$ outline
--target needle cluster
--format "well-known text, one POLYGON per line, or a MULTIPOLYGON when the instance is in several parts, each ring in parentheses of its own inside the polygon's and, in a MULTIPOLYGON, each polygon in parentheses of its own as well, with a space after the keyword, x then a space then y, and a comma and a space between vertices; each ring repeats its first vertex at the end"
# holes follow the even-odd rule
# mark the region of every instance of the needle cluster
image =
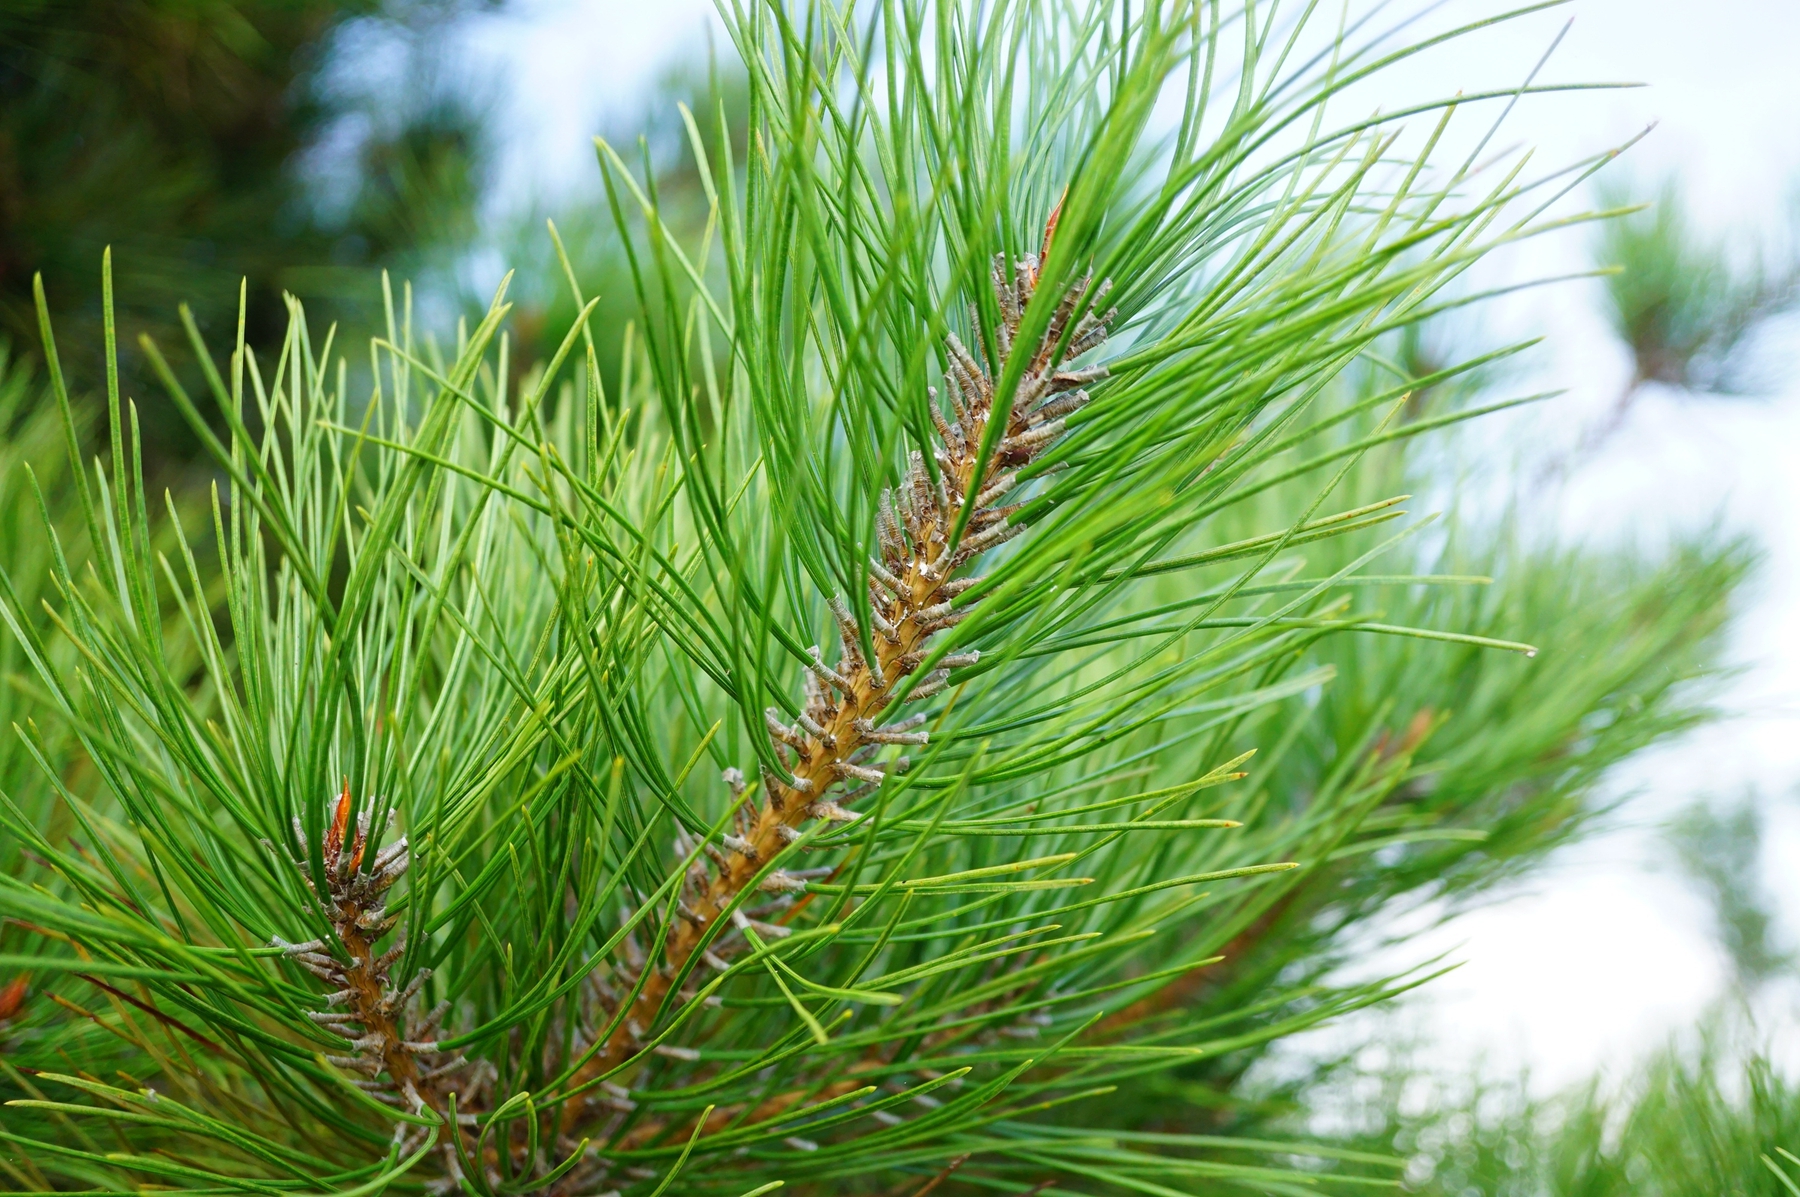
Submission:
MULTIPOLYGON (((309 1012, 309 1020, 346 1043, 347 1050, 325 1056, 330 1063, 360 1077, 352 1082, 378 1100, 415 1114, 429 1113, 444 1122, 449 1091, 459 1090, 464 1112, 455 1115, 458 1123, 471 1126, 494 1076, 492 1065, 439 1049, 437 1038, 452 1003, 443 1000, 426 1013, 416 1009, 416 999, 432 972, 421 968, 400 985, 392 972, 404 953, 403 942, 377 951, 400 921, 386 909, 385 894, 406 874, 411 859, 406 835, 377 851, 363 868, 369 840, 370 807, 365 803, 350 837, 351 792, 347 783, 342 793, 326 804, 327 823, 320 844, 326 888, 321 896, 303 859, 294 862, 303 883, 332 927, 332 938, 293 943, 276 937, 272 942, 292 962, 334 988, 325 996, 325 1010, 309 1012)), ((443 1192, 455 1190, 461 1173, 457 1133, 446 1123, 437 1128, 398 1122, 394 1136, 402 1154, 411 1154, 430 1136, 438 1139, 444 1172, 443 1192)), ((307 834, 296 816, 293 831, 303 857, 308 847, 307 834)))
MULTIPOLYGON (((990 281, 1001 318, 994 330, 998 361, 979 356, 953 333, 946 336, 945 413, 931 387, 929 405, 938 437, 933 464, 914 451, 901 484, 882 491, 877 515, 879 556, 869 561, 868 591, 860 612, 871 632, 872 652, 865 650, 858 615, 841 596, 829 601, 838 636, 838 656, 829 664, 818 645, 810 647, 803 708, 791 724, 773 706, 764 712, 768 736, 787 776, 764 769, 761 799, 749 795, 741 772, 727 769, 724 779, 739 803, 735 833, 702 848, 710 867, 696 863, 684 880, 679 920, 648 975, 607 992, 632 992, 629 1011, 579 1073, 582 1080, 610 1073, 637 1053, 667 999, 673 979, 697 950, 711 967, 723 969, 754 932, 779 939, 787 928, 750 917, 738 900, 752 885, 779 905, 806 891, 808 876, 831 871, 767 868, 809 821, 850 822, 859 817, 850 805, 908 767, 909 757, 893 749, 928 744, 925 715, 898 716, 903 706, 933 698, 951 684, 956 670, 977 664, 978 651, 943 654, 931 671, 920 673, 934 638, 969 617, 980 597, 966 594, 978 580, 962 574, 968 564, 1027 530, 1010 499, 1021 486, 1020 472, 1054 447, 1067 431, 1066 419, 1090 401, 1086 386, 1107 376, 1105 365, 1074 369, 1070 363, 1102 345, 1115 312, 1094 310, 1111 286, 1084 276, 1059 296, 1046 330, 1034 344, 1022 347, 1016 339, 1056 232, 1053 212, 1039 254, 993 258, 990 281), (984 457, 980 447, 996 414, 997 380, 1014 351, 1030 354, 996 451, 984 457), (971 508, 965 535, 953 542, 954 526, 962 509, 971 508)), ((685 836, 675 846, 683 857, 692 854, 685 836)))

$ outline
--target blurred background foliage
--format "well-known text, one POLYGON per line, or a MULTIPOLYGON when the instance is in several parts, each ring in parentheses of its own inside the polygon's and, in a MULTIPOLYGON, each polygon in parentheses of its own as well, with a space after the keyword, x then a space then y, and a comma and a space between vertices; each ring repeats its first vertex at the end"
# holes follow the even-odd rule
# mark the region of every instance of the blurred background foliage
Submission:
MULTIPOLYGON (((72 374, 91 380, 99 373, 100 252, 114 246, 125 369, 141 368, 133 349, 142 331, 173 347, 177 304, 190 303, 201 325, 222 334, 235 320, 239 279, 250 288, 251 343, 265 344, 285 327, 284 288, 306 293, 330 318, 374 311, 373 267, 411 271, 471 240, 483 181, 482 113, 456 91, 402 87, 378 100, 326 85, 333 44, 364 21, 396 29, 428 64, 435 35, 470 5, 459 0, 13 0, 0 8, 0 329, 24 345, 38 339, 30 289, 39 272, 59 318, 72 374), (321 173, 321 155, 347 147, 350 168, 321 173)), ((176 466, 194 454, 195 442, 163 404, 144 411, 151 459, 176 466)))
MULTIPOLYGON (((1537 643, 1538 660, 1380 635, 1323 638, 1296 665, 1329 669, 1331 681, 1268 711, 1242 731, 1259 746, 1252 817, 1297 821, 1338 800, 1356 764, 1393 761, 1403 766, 1369 794, 1372 806, 1355 835, 1247 920, 1220 951, 1227 961, 1196 974, 1178 1006, 1143 1012, 1145 1017, 1221 1019, 1250 1006, 1276 981, 1305 980, 1321 1003, 1338 998, 1370 957, 1414 959, 1426 978, 1447 961, 1427 961, 1407 941, 1543 867, 1557 849, 1600 826, 1619 801, 1602 783, 1613 766, 1710 718, 1733 596, 1755 565, 1752 546, 1723 537, 1678 544, 1661 554, 1553 544, 1529 534, 1515 508, 1494 515, 1452 508, 1412 543, 1392 544, 1358 571, 1376 576, 1410 570, 1442 580, 1434 585, 1357 587, 1353 602, 1363 618, 1537 643)), ((1501 401, 1509 374, 1506 350, 1480 356, 1456 344, 1466 331, 1442 322, 1394 338, 1387 356, 1343 377, 1331 402, 1346 416, 1329 434, 1295 447, 1298 461, 1321 460, 1347 443, 1390 438, 1360 459, 1333 496, 1353 511, 1392 495, 1442 491, 1450 460, 1427 431, 1501 401), (1422 379, 1404 392, 1395 422, 1368 400, 1422 379), (1445 362, 1480 362, 1454 371, 1445 362)), ((1145 1099, 1112 1106, 1120 1130, 1256 1135, 1335 1132, 1320 1112, 1359 1069, 1355 1053, 1311 1055, 1298 1067, 1281 1044, 1260 1044, 1179 1069, 1133 1091, 1145 1099)), ((1300 549, 1308 575, 1335 573, 1391 540, 1390 509, 1369 516, 1374 526, 1300 549)), ((1387 1134, 1357 1130, 1337 1146, 1406 1159, 1414 1154, 1402 1134, 1398 1082, 1356 1099, 1361 1115, 1395 1119, 1387 1134)), ((1243 526, 1209 530, 1225 542, 1251 536, 1303 503, 1318 479, 1302 475, 1231 513, 1243 526)), ((1270 1008, 1269 1022, 1295 1013, 1270 1008)))
MULTIPOLYGON (((26 346, 38 340, 30 280, 42 273, 72 377, 99 375, 99 254, 113 246, 123 366, 140 395, 154 391, 136 351, 137 335, 148 332, 181 367, 178 304, 189 303, 202 330, 222 338, 235 318, 239 280, 249 287, 249 342, 269 349, 286 324, 283 291, 302 297, 319 324, 340 323, 340 343, 357 344, 382 325, 381 269, 418 290, 421 311, 442 316, 485 306, 493 279, 467 265, 478 254, 516 269, 514 332, 520 371, 553 353, 577 314, 544 221, 555 216, 565 248, 607 328, 623 328, 635 303, 616 231, 597 181, 579 203, 498 205, 491 128, 497 83, 466 68, 448 44, 460 18, 504 6, 498 0, 24 0, 0 7, 0 330, 26 346)), ((686 105, 707 138, 723 119, 741 150, 748 114, 741 66, 724 67, 710 52, 678 58, 655 76, 644 97, 596 131, 644 156, 672 223, 702 227, 706 210, 678 106, 686 105)), ((141 413, 149 461, 178 470, 197 457, 198 442, 168 406, 151 402, 141 413)), ((597 340, 601 379, 616 389, 623 339, 597 340)))
POLYGON ((1733 800, 1710 797, 1697 800, 1670 823, 1669 834, 1677 860, 1710 907, 1714 936, 1731 962, 1737 995, 1749 998, 1763 984, 1792 970, 1795 957, 1778 942, 1774 904, 1765 884, 1761 858, 1765 821, 1757 794, 1747 793, 1733 800))
POLYGON ((1679 183, 1672 176, 1650 191, 1624 174, 1602 185, 1600 199, 1606 207, 1638 210, 1600 226, 1598 264, 1616 270, 1607 278, 1607 312, 1616 335, 1631 354, 1632 371, 1626 385, 1627 396, 1648 382, 1718 394, 1754 394, 1770 382, 1757 371, 1753 340, 1774 319, 1789 312, 1800 298, 1800 247, 1790 235, 1770 245, 1746 237, 1716 238, 1695 226, 1679 183))
POLYGON ((1787 226, 1770 239, 1748 235, 1716 236, 1696 226, 1681 184, 1674 175, 1648 185, 1620 169, 1599 184, 1599 203, 1623 214, 1601 225, 1594 250, 1595 264, 1608 271, 1603 308, 1615 338, 1628 355, 1629 371, 1608 415, 1584 432, 1576 455, 1590 454, 1620 429, 1634 402, 1647 385, 1658 384, 1685 394, 1752 397, 1768 391, 1776 377, 1765 340, 1770 327, 1800 305, 1800 189, 1789 197, 1787 226))
MULTIPOLYGON (((34 484, 54 497, 62 494, 68 471, 59 411, 48 402, 33 364, 17 355, 9 342, 0 341, 0 503, 7 512, 28 513, 35 505, 34 484)), ((22 736, 0 735, 0 791, 20 801, 39 822, 54 826, 68 816, 54 803, 54 794, 37 767, 22 736)), ((48 735, 60 732, 54 722, 41 720, 41 705, 20 645, 12 636, 0 637, 0 719, 7 728, 48 725, 48 735)), ((7 578, 48 583, 48 545, 31 518, 0 519, 0 568, 7 578)), ((10 837, 0 840, 0 871, 21 876, 30 865, 19 842, 10 837)), ((0 952, 20 951, 29 937, 10 926, 0 925, 0 952)), ((72 554, 85 550, 82 530, 65 520, 66 545, 72 554)), ((49 759, 60 760, 69 755, 59 739, 49 746, 49 759)), ((21 607, 41 611, 40 594, 25 594, 21 607)), ((0 991, 14 979, 0 977, 0 991)))
MULTIPOLYGON (((589 201, 492 212, 493 162, 481 85, 445 86, 440 40, 469 0, 14 0, 0 9, 0 336, 0 500, 14 513, 71 486, 60 420, 36 365, 32 275, 42 273, 76 390, 99 380, 100 252, 113 245, 128 376, 139 331, 174 350, 179 302, 223 336, 247 279, 252 342, 279 336, 286 290, 358 341, 380 317, 379 269, 419 287, 427 310, 453 313, 484 302, 465 263, 480 252, 518 268, 511 331, 521 374, 563 340, 578 310, 544 222, 551 217, 585 295, 598 295, 595 353, 609 392, 632 362, 626 259, 597 184, 589 201), (373 31, 408 48, 403 85, 370 89, 332 74, 334 48, 373 31)), ((1126 1014, 1131 1020, 1204 1020, 1242 1011, 1274 976, 1309 978, 1325 1001, 1342 969, 1370 944, 1350 936, 1377 915, 1446 918, 1537 866, 1609 811, 1603 779, 1618 762, 1705 719, 1733 594, 1754 563, 1749 545, 1714 539, 1655 553, 1542 544, 1512 516, 1452 512, 1413 553, 1436 575, 1493 582, 1380 588, 1373 602, 1390 622, 1536 641, 1555 668, 1465 647, 1370 635, 1321 640, 1305 664, 1331 667, 1336 679, 1258 717, 1302 730, 1266 747, 1256 764, 1256 800, 1271 817, 1298 820, 1359 761, 1393 759, 1404 766, 1376 791, 1361 835, 1245 919, 1224 951, 1229 962, 1170 990, 1176 1001, 1126 1014)), ((1193 1063, 1110 1110, 1120 1130, 1306 1134, 1407 1161, 1406 1187, 1442 1195, 1800 1194, 1800 1105, 1800 1089, 1761 1054, 1747 1015, 1726 1009, 1708 1032, 1670 1047, 1614 1086, 1595 1081, 1546 1100, 1519 1083, 1445 1079, 1427 1067, 1359 1068, 1350 1056, 1259 1073, 1267 1044, 1193 1063)), ((1624 178, 1600 196, 1603 206, 1653 205, 1604 225, 1593 256, 1608 267, 1607 314, 1632 366, 1613 413, 1585 438, 1589 447, 1610 434, 1645 384, 1724 394, 1758 389, 1757 336, 1800 301, 1800 256, 1788 242, 1752 246, 1709 238, 1693 226, 1674 181, 1649 189, 1624 178)), ((1710 903, 1742 993, 1794 967, 1777 941, 1756 866, 1761 833, 1754 804, 1701 800, 1670 827, 1672 850, 1710 903)), ((697 55, 663 72, 637 111, 602 131, 618 146, 638 145, 668 217, 698 231, 707 213, 676 105, 688 106, 709 136, 720 120, 742 146, 743 82, 697 55)), ((1345 411, 1401 380, 1414 380, 1396 419, 1417 429, 1491 401, 1507 376, 1501 364, 1444 376, 1471 348, 1443 324, 1411 330, 1340 388, 1345 411)), ((10 637, 0 644, 0 721, 23 730, 0 739, 0 788, 48 825, 69 817, 55 790, 88 785, 41 707, 10 637)), ((1397 493, 1443 491, 1445 466, 1422 441, 1376 447, 1341 484, 1349 507, 1397 493)), ((189 474, 197 445, 173 413, 154 403, 143 412, 147 462, 166 479, 189 474)), ((1220 542, 1278 527, 1306 490, 1303 479, 1232 511, 1244 527, 1209 530, 1220 542)), ((26 973, 0 977, 0 1040, 11 1053, 41 1011, 26 973)), ((12 579, 46 579, 42 541, 12 519, 0 522, 0 564, 12 579)), ((1377 527, 1308 548, 1310 572, 1340 569, 1388 533, 1377 527)), ((37 877, 18 845, 0 841, 0 869, 37 877)), ((0 952, 31 952, 29 929, 4 927, 0 952)), ((1378 434, 1367 412, 1338 426, 1344 440, 1378 434)), ((81 408, 71 413, 85 444, 106 445, 81 408)), ((82 529, 67 528, 64 544, 81 553, 82 529)))
POLYGON ((1800 1088, 1763 1054, 1716 1023, 1656 1053, 1623 1079, 1609 1085, 1595 1079, 1551 1097, 1535 1096, 1525 1078, 1508 1081, 1451 1081, 1406 1069, 1362 1078, 1351 1120, 1361 1124, 1341 1141, 1372 1153, 1397 1155, 1407 1161, 1404 1183, 1409 1190, 1437 1197, 1471 1194, 1492 1197, 1790 1197, 1800 1179, 1794 1144, 1800 1141, 1800 1088))

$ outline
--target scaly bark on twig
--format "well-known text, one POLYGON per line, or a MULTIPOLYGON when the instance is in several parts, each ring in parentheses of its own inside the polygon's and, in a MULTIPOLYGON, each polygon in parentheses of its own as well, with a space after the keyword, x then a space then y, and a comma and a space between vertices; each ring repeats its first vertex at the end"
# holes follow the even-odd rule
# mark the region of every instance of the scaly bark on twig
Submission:
MULTIPOLYGON (((1107 376, 1105 366, 1065 370, 1066 364, 1101 345, 1114 312, 1082 311, 1091 280, 1085 276, 1059 297, 1055 314, 1031 353, 996 451, 982 464, 979 449, 994 412, 996 379, 1012 353, 1055 229, 1053 213, 1040 254, 1023 256, 1008 275, 1005 255, 995 256, 991 278, 1002 321, 994 329, 999 363, 985 363, 953 334, 947 337, 946 413, 932 390, 930 408, 937 434, 935 476, 915 451, 902 486, 882 493, 878 512, 879 556, 870 562, 866 614, 875 652, 865 654, 856 618, 842 597, 831 600, 840 640, 837 662, 828 664, 817 646, 811 650, 805 708, 791 726, 771 707, 766 716, 769 733, 792 781, 765 771, 763 795, 720 846, 704 845, 713 868, 696 867, 685 881, 677 922, 670 928, 659 960, 651 961, 630 1009, 572 1080, 578 1088, 617 1069, 639 1053, 673 983, 718 920, 809 819, 854 820, 848 804, 906 766, 905 756, 883 762, 875 756, 892 745, 924 745, 923 716, 895 720, 897 691, 907 683, 906 703, 928 699, 947 686, 954 670, 974 664, 977 653, 949 654, 926 676, 916 676, 932 638, 966 618, 974 603, 953 604, 976 580, 958 575, 973 559, 1024 532, 1007 500, 1018 485, 1018 472, 1059 442, 1069 417, 1089 401, 1085 385, 1107 376), (970 496, 974 507, 959 543, 950 545, 950 533, 970 496)), ((761 889, 778 894, 803 892, 806 879, 779 869, 761 877, 761 889)), ((730 948, 723 934, 709 942, 703 962, 722 968, 730 948)), ((785 927, 756 923, 734 910, 735 932, 750 926, 769 936, 786 935, 785 927)), ((564 1107, 564 1129, 580 1120, 584 1098, 564 1107)), ((740 797, 745 781, 733 769, 726 780, 740 797)), ((605 990, 621 1002, 631 985, 605 990)), ((1096 305, 1110 285, 1103 281, 1092 295, 1096 305)))

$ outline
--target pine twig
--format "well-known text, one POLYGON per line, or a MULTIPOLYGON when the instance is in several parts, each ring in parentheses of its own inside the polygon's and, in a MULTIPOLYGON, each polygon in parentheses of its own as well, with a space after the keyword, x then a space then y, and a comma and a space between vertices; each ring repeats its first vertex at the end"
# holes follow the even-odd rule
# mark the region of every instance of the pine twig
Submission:
MULTIPOLYGON (((1052 448, 1066 432, 1066 419, 1090 401, 1085 386, 1106 376, 1106 368, 1064 369, 1072 360, 1100 346, 1117 311, 1094 311, 1111 286, 1104 281, 1089 294, 1091 277, 1083 277, 1063 294, 1021 380, 998 449, 984 465, 978 451, 994 411, 995 385, 1034 293, 1056 227, 1053 213, 1039 254, 1020 257, 1008 278, 1006 254, 995 255, 990 278, 1002 318, 995 331, 1001 362, 986 363, 953 334, 946 336, 948 415, 931 392, 931 411, 937 434, 935 475, 915 451, 901 486, 883 491, 878 508, 879 556, 870 562, 870 586, 864 614, 872 631, 873 657, 864 652, 858 622, 843 598, 830 601, 840 640, 837 663, 827 665, 816 646, 807 675, 807 701, 798 719, 790 726, 772 708, 765 714, 775 753, 792 774, 787 780, 766 771, 764 796, 725 847, 710 854, 713 870, 691 870, 660 963, 643 978, 631 1010, 572 1080, 577 1089, 615 1071, 642 1051, 647 1031, 668 998, 674 979, 704 942, 716 961, 728 938, 751 922, 735 910, 733 931, 711 932, 765 865, 794 840, 807 820, 847 821, 859 817, 833 798, 846 782, 874 786, 907 766, 906 756, 870 763, 866 757, 891 745, 928 743, 922 717, 887 722, 900 705, 932 697, 948 684, 955 669, 976 663, 977 653, 947 655, 932 672, 919 675, 931 639, 965 619, 977 600, 954 604, 971 580, 957 576, 974 558, 1026 531, 1005 501, 1018 487, 1018 472, 1052 448), (949 537, 964 503, 974 506, 961 542, 952 547, 949 537)), ((804 892, 806 880, 778 869, 762 878, 762 888, 779 893, 804 892)), ((588 1097, 564 1105, 564 1131, 581 1119, 588 1097)), ((731 769, 726 782, 740 795, 746 783, 731 769)))
MULTIPOLYGON (((336 988, 326 999, 326 1010, 309 1014, 317 1025, 348 1042, 348 1053, 326 1055, 329 1063, 367 1078, 354 1083, 378 1100, 416 1114, 429 1111, 439 1117, 436 1129, 401 1122, 395 1129, 401 1156, 415 1151, 434 1133, 437 1137, 445 1176, 433 1184, 445 1194, 460 1188, 459 1132, 447 1115, 449 1093, 455 1087, 464 1112, 479 1101, 492 1078, 491 1066, 477 1066, 461 1055, 440 1050, 436 1041, 448 1002, 413 1021, 405 1013, 431 973, 422 969, 404 986, 396 986, 391 970, 404 952, 398 944, 377 956, 376 945, 395 927, 399 917, 388 915, 381 896, 406 873, 411 858, 405 835, 375 855, 366 871, 362 867, 368 842, 368 805, 363 810, 350 843, 345 844, 352 801, 347 780, 343 792, 327 808, 330 818, 321 846, 327 894, 319 901, 348 963, 320 939, 301 943, 273 940, 293 962, 336 988), (350 1033, 351 1024, 361 1027, 361 1034, 350 1033), (410 1033, 401 1023, 411 1021, 410 1033)), ((316 898, 319 894, 303 861, 295 861, 303 881, 316 898)), ((308 843, 298 818, 293 829, 303 854, 308 843)), ((456 1123, 474 1123, 474 1114, 458 1111, 456 1123)))

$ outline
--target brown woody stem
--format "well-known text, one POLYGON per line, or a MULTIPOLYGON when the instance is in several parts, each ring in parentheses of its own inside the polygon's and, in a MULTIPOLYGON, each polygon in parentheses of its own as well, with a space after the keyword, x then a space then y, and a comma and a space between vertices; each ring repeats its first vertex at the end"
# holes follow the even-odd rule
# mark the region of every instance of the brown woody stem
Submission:
MULTIPOLYGON (((881 773, 853 760, 860 750, 925 739, 880 731, 899 685, 911 678, 926 655, 927 640, 967 614, 949 605, 966 587, 951 577, 970 557, 1023 531, 1009 523, 1015 509, 996 506, 1016 487, 1017 471, 1051 448, 1065 432, 1061 417, 1077 411, 1088 399, 1078 386, 1105 377, 1104 367, 1059 374, 1068 359, 1101 343, 1113 314, 1084 313, 1069 332, 1089 288, 1085 277, 1060 298, 1050 326, 1032 354, 998 452, 984 466, 978 452, 993 410, 995 369, 990 369, 953 336, 947 339, 946 387, 955 425, 932 403, 939 441, 935 479, 915 453, 904 484, 881 495, 878 525, 881 559, 872 563, 867 613, 875 659, 867 659, 855 620, 841 603, 834 603, 843 649, 835 667, 817 657, 808 665, 810 697, 803 715, 791 728, 770 712, 770 735, 782 760, 795 753, 790 782, 765 773, 767 788, 751 819, 728 844, 734 851, 714 854, 715 870, 683 890, 683 909, 624 1014, 614 1011, 614 1029, 572 1077, 572 1086, 583 1091, 638 1056, 673 986, 716 923, 808 818, 844 816, 827 798, 832 787, 847 777, 867 782, 881 773), (952 555, 948 542, 951 529, 969 496, 975 499, 963 545, 952 555), (1055 351, 1067 331, 1070 350, 1055 351)), ((1003 322, 997 344, 1017 353, 1016 333, 1038 279, 1039 259, 1029 255, 1015 262, 1010 278, 1003 255, 994 260, 993 283, 1003 322)), ((565 1132, 580 1122, 588 1101, 585 1093, 565 1103, 560 1120, 565 1132)), ((914 680, 912 696, 927 696, 943 683, 942 673, 914 680)), ((779 874, 776 888, 802 888, 802 883, 779 874)), ((970 656, 945 664, 968 665, 970 656)))

